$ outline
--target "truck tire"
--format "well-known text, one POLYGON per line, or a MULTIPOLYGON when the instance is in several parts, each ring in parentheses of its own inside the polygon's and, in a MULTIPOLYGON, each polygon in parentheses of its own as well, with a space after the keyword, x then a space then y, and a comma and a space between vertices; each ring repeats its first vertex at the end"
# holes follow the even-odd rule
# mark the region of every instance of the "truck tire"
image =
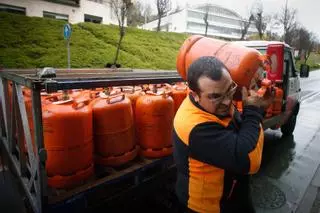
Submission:
POLYGON ((283 135, 287 136, 292 135, 293 132, 295 128, 297 115, 296 114, 292 114, 288 120, 285 124, 281 126, 281 131, 283 135))

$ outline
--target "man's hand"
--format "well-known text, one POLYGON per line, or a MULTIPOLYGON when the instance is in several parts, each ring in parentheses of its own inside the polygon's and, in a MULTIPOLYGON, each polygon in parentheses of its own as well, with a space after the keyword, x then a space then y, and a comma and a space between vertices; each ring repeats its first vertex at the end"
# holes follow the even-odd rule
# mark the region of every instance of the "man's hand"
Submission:
POLYGON ((269 90, 267 90, 266 94, 262 97, 261 97, 253 90, 249 90, 250 96, 248 96, 248 91, 245 86, 242 89, 242 97, 243 105, 245 106, 249 105, 254 106, 265 109, 269 107, 272 103, 274 98, 269 90))

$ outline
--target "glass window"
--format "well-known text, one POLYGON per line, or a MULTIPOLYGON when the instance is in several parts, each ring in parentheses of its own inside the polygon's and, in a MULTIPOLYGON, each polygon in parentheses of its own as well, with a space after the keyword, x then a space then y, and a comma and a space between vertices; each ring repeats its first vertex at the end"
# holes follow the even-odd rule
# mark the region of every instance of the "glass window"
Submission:
MULTIPOLYGON (((232 25, 237 26, 239 26, 239 21, 237 20, 229 19, 231 18, 222 17, 215 15, 209 14, 208 16, 208 20, 211 22, 216 22, 224 24, 232 25)), ((188 17, 190 18, 194 18, 203 20, 205 13, 203 13, 192 11, 188 11, 188 17)))
POLYGON ((102 23, 103 18, 101 17, 91 15, 85 14, 84 16, 84 20, 85 22, 100 23, 98 24, 102 23))
POLYGON ((98 3, 103 4, 103 1, 105 0, 87 0, 90 1, 98 3))
POLYGON ((256 49, 263 55, 267 54, 266 53, 266 49, 256 49))
POLYGON ((46 1, 50 1, 54 3, 61 4, 69 5, 74 6, 80 6, 80 0, 48 0, 46 1))
MULTIPOLYGON (((290 77, 294 77, 296 76, 295 71, 292 55, 290 50, 286 49, 285 50, 284 55, 284 59, 288 64, 288 70, 286 70, 286 73, 290 74, 289 75, 289 79, 290 77)), ((285 70, 286 67, 284 67, 285 70)), ((285 66, 285 62, 284 65, 285 66)))
POLYGON ((44 11, 43 12, 43 17, 48 18, 63 20, 68 21, 68 15, 55 13, 44 11))
POLYGON ((18 14, 26 15, 26 9, 22 7, 12 6, 13 5, 0 4, 0 12, 6 12, 18 14))

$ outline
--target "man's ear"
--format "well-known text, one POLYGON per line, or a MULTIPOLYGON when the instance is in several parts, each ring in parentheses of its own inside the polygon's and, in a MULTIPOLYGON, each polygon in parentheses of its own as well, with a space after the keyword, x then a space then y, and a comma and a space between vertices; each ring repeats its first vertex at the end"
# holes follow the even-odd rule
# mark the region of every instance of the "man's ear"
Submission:
POLYGON ((191 94, 195 101, 195 102, 199 102, 200 98, 198 94, 195 92, 191 90, 190 89, 190 94, 191 94))

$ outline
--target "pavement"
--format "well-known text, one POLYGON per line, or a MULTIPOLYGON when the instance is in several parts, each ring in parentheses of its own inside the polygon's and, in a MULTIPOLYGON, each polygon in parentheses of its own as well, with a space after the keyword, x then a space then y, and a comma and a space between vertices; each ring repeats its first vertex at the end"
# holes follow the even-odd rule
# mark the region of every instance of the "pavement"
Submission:
POLYGON ((300 203, 296 212, 297 213, 319 213, 320 211, 320 166, 319 166, 316 173, 315 174, 305 193, 303 198, 300 203))

